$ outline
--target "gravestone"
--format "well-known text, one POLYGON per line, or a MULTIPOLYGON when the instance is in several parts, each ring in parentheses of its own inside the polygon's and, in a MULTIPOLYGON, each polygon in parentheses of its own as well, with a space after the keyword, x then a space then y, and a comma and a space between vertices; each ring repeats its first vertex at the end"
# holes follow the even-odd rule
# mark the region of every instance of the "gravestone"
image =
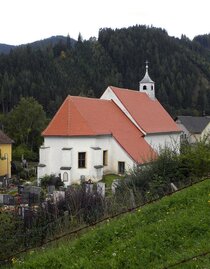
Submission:
POLYGON ((101 182, 98 182, 97 185, 97 193, 103 197, 105 197, 105 183, 101 182))
POLYGON ((0 204, 5 205, 14 205, 14 201, 15 201, 13 196, 8 194, 0 194, 0 204))
POLYGON ((51 194, 55 191, 55 185, 50 185, 48 186, 47 187, 47 191, 50 195, 51 194))
POLYGON ((80 182, 81 184, 85 183, 85 175, 81 175, 80 178, 80 182))
POLYGON ((86 193, 92 193, 93 191, 93 183, 90 181, 86 182, 85 183, 85 189, 86 193))
POLYGON ((56 202, 61 201, 59 200, 64 200, 65 198, 65 191, 54 191, 53 194, 53 201, 56 202))
POLYGON ((28 192, 38 194, 39 195, 41 191, 41 187, 33 186, 25 186, 24 188, 24 192, 28 192))
POLYGON ((4 194, 0 194, 0 204, 3 205, 4 199, 4 194))
POLYGON ((24 189, 21 195, 21 203, 24 204, 35 204, 40 202, 40 199, 41 187, 33 186, 24 186, 24 189))
POLYGON ((113 180, 111 187, 112 193, 115 194, 116 193, 116 189, 119 185, 119 183, 120 179, 117 179, 113 180))
POLYGON ((24 191, 24 186, 22 185, 18 185, 18 194, 22 194, 24 191))
POLYGON ((8 186, 8 179, 5 175, 3 179, 2 186, 3 188, 7 188, 8 186))

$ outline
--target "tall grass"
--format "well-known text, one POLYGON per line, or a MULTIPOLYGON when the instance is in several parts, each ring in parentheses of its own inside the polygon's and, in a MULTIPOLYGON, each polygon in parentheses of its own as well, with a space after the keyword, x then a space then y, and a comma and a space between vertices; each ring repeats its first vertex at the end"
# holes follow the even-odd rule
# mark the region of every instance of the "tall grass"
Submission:
MULTIPOLYGON (((209 227, 210 219, 210 207, 208 202, 210 190, 210 181, 206 180, 189 188, 162 199, 158 202, 145 206, 132 213, 129 213, 117 219, 106 221, 105 224, 95 228, 75 240, 63 242, 54 247, 30 253, 24 257, 14 261, 13 268, 35 268, 83 268, 87 269, 98 268, 103 269, 112 268, 155 269, 164 268, 199 254, 210 250, 210 231, 209 227)), ((174 268, 204 268, 195 266, 202 264, 202 259, 192 260, 182 266, 178 265, 174 268)), ((205 257, 204 263, 207 264, 209 258, 205 257)))

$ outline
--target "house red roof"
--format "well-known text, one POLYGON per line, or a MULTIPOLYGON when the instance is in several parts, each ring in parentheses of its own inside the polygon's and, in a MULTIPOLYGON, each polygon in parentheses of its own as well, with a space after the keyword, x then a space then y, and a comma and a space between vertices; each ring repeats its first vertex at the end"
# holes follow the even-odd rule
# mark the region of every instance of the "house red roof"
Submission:
POLYGON ((152 133, 175 132, 181 132, 177 125, 171 117, 162 106, 157 99, 153 100, 145 93, 137 91, 109 86, 115 94, 133 118, 143 131, 147 133, 152 133))
POLYGON ((153 156, 154 157, 155 153, 148 143, 144 139, 143 135, 139 130, 118 107, 112 100, 106 100, 72 96, 68 96, 46 129, 42 133, 43 136, 85 136, 108 135, 112 135, 121 146, 132 158, 134 160, 139 163, 143 163, 153 156))
POLYGON ((11 144, 15 142, 10 138, 2 131, 0 129, 0 144, 11 144))

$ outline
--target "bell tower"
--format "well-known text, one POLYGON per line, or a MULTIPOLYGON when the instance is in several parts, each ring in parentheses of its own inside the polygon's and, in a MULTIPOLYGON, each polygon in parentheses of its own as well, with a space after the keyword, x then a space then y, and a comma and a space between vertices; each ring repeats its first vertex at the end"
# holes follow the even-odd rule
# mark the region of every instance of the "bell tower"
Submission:
POLYGON ((144 78, 139 82, 139 91, 142 92, 146 93, 151 99, 155 99, 155 82, 151 80, 151 79, 148 72, 148 61, 146 61, 146 70, 144 78))

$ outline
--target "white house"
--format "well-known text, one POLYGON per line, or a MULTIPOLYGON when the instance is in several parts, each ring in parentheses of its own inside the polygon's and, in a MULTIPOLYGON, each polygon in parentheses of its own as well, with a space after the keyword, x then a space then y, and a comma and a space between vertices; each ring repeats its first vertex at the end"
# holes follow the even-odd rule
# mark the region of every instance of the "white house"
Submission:
POLYGON ((148 162, 157 155, 159 149, 167 146, 173 148, 179 149, 180 131, 176 124, 155 97, 155 86, 148 73, 148 67, 146 64, 146 73, 139 86, 139 91, 125 89, 109 86, 99 100, 97 99, 82 97, 68 96, 48 126, 43 132, 44 139, 44 143, 40 150, 40 161, 38 167, 38 180, 45 175, 54 174, 60 175, 66 186, 76 182, 80 182, 81 179, 96 181, 100 180, 104 174, 109 173, 123 174, 131 169, 137 164, 142 164, 148 162))
POLYGON ((210 140, 210 117, 208 116, 198 117, 200 116, 179 116, 176 118, 176 122, 181 130, 182 130, 181 139, 181 141, 187 141, 191 144, 200 141, 205 138, 208 138, 206 139, 210 140))

